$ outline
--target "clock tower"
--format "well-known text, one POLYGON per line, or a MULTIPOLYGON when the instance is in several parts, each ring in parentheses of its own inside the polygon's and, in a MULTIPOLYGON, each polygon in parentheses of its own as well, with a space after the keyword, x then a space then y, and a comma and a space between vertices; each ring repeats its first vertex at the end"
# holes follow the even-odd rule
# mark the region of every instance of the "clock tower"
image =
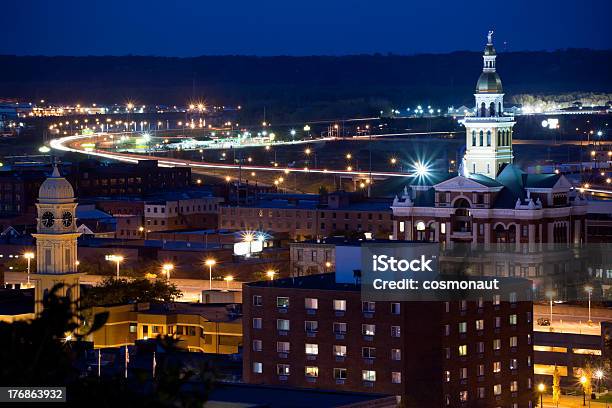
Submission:
POLYGON ((32 235, 36 238, 36 273, 31 276, 35 285, 36 303, 35 310, 36 314, 40 313, 42 306, 41 302, 45 294, 56 284, 63 283, 64 285, 59 292, 59 295, 70 297, 75 303, 79 298, 79 274, 77 270, 77 239, 81 233, 77 233, 75 213, 77 204, 74 195, 74 191, 70 183, 60 175, 58 168, 54 166, 52 175, 43 182, 39 190, 37 209, 37 233, 32 235))
POLYGON ((513 162, 512 129, 515 123, 514 117, 504 115, 502 82, 496 70, 496 51, 493 45, 493 31, 489 31, 487 41, 483 55, 483 70, 477 82, 475 97, 475 115, 466 117, 464 123, 466 130, 466 151, 464 173, 477 173, 495 179, 501 167, 505 164, 513 162))

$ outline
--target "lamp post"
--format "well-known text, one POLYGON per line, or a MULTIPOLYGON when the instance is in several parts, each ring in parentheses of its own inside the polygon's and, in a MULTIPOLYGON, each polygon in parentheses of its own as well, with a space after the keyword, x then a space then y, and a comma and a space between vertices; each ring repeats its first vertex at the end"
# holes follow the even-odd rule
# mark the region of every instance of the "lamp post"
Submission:
POLYGON ((174 265, 171 263, 164 263, 162 266, 162 270, 167 276, 167 280, 170 281, 170 274, 173 269, 174 269, 174 265))
POLYGON ((598 381, 597 385, 598 393, 601 393, 601 382, 604 376, 604 373, 602 369, 597 369, 595 372, 595 377, 598 381))
POLYGON ((226 287, 229 292, 229 286, 231 281, 232 283, 233 279, 233 276, 229 275, 225 277, 224 278, 225 282, 226 280, 226 287))
POLYGON ((590 325, 592 324, 591 313, 591 298, 593 290, 593 287, 591 286, 586 286, 585 289, 588 295, 588 324, 590 325))
POLYGON ((216 263, 217 262, 213 259, 207 259, 205 262, 205 263, 209 268, 209 290, 212 290, 212 268, 216 263))
POLYGON ((550 312, 550 324, 552 327, 553 319, 553 298, 555 294, 555 292, 551 290, 546 292, 546 296, 549 298, 550 312))
POLYGON ((116 278, 119 279, 120 275, 120 263, 124 260, 123 256, 119 255, 106 255, 105 258, 108 261, 115 262, 116 264, 116 278))
POLYGON ((540 408, 544 407, 543 406, 543 395, 545 391, 546 388, 544 383, 540 383, 538 386, 538 391, 540 394, 540 408))
POLYGON ((266 273, 267 276, 270 280, 271 281, 273 280, 276 273, 274 270, 268 270, 266 273))
POLYGON ((30 279, 31 265, 31 261, 34 257, 35 256, 33 252, 27 252, 22 255, 26 258, 27 262, 27 281, 28 287, 30 284, 30 279))
POLYGON ((583 392, 583 406, 586 406, 586 389, 587 377, 583 375, 583 376, 580 377, 580 382, 582 386, 583 392))

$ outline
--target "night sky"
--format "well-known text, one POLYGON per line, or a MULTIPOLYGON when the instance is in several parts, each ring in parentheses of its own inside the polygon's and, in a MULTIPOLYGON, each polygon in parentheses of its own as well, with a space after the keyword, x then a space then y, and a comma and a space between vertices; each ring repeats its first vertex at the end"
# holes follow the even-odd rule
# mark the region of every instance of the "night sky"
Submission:
POLYGON ((498 51, 551 50, 562 48, 583 48, 606 49, 612 48, 610 21, 612 0, 454 0, 450 1, 430 0, 351 0, 106 0, 18 0, 3 1, 0 10, 0 54, 37 55, 148 55, 181 56, 242 54, 251 55, 338 55, 377 52, 403 54, 482 49, 488 28, 496 31, 495 40, 498 51))

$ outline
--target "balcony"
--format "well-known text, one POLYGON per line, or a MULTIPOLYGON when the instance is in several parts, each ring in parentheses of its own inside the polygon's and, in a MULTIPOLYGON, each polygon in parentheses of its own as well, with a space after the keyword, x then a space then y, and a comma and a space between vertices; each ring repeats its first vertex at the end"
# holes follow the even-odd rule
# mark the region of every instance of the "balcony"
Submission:
POLYGON ((313 331, 307 330, 306 333, 307 337, 314 338, 316 337, 317 333, 317 331, 313 331))

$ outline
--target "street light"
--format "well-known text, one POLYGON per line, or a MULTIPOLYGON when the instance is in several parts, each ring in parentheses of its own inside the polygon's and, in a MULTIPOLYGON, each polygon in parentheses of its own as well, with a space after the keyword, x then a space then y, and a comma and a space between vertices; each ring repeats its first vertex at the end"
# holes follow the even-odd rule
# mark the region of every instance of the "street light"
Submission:
POLYGON ((229 290, 230 281, 231 283, 233 280, 233 276, 229 275, 225 277, 224 278, 225 282, 226 280, 227 290, 229 290))
POLYGON ((580 382, 582 386, 583 390, 583 406, 586 406, 586 388, 587 382, 588 380, 586 376, 582 375, 580 378, 580 382))
POLYGON ((546 292, 546 296, 549 298, 550 304, 550 324, 552 327, 553 319, 553 298, 555 294, 555 292, 551 290, 550 290, 546 292))
POLYGON ((23 255, 27 260, 27 284, 30 285, 30 279, 31 265, 31 261, 34 257, 35 256, 33 252, 27 252, 23 255))
POLYGON ((543 395, 545 391, 546 388, 544 383, 540 383, 538 386, 538 391, 540 394, 540 408, 544 407, 543 406, 543 395))
POLYGON ((170 281, 170 272, 174 269, 174 265, 171 263, 166 263, 162 265, 162 270, 167 276, 167 280, 170 281))
POLYGON ((604 373, 602 369, 597 369, 594 374, 595 374, 595 377, 598 381, 598 393, 602 392, 601 391, 601 380, 603 379, 604 375, 604 373))
POLYGON ((591 298, 593 290, 593 287, 591 286, 585 286, 585 288, 584 288, 588 295, 588 322, 586 322, 590 325, 592 324, 591 315, 591 298))
POLYGON ((213 259, 207 259, 205 262, 205 263, 209 268, 209 290, 212 290, 212 268, 216 263, 217 262, 213 259))
POLYGON ((268 270, 266 273, 266 274, 271 281, 273 280, 276 273, 274 270, 268 270))
POLYGON ((120 263, 124 260, 123 256, 119 255, 106 255, 105 258, 108 261, 115 262, 116 264, 116 278, 119 279, 120 273, 120 263))

